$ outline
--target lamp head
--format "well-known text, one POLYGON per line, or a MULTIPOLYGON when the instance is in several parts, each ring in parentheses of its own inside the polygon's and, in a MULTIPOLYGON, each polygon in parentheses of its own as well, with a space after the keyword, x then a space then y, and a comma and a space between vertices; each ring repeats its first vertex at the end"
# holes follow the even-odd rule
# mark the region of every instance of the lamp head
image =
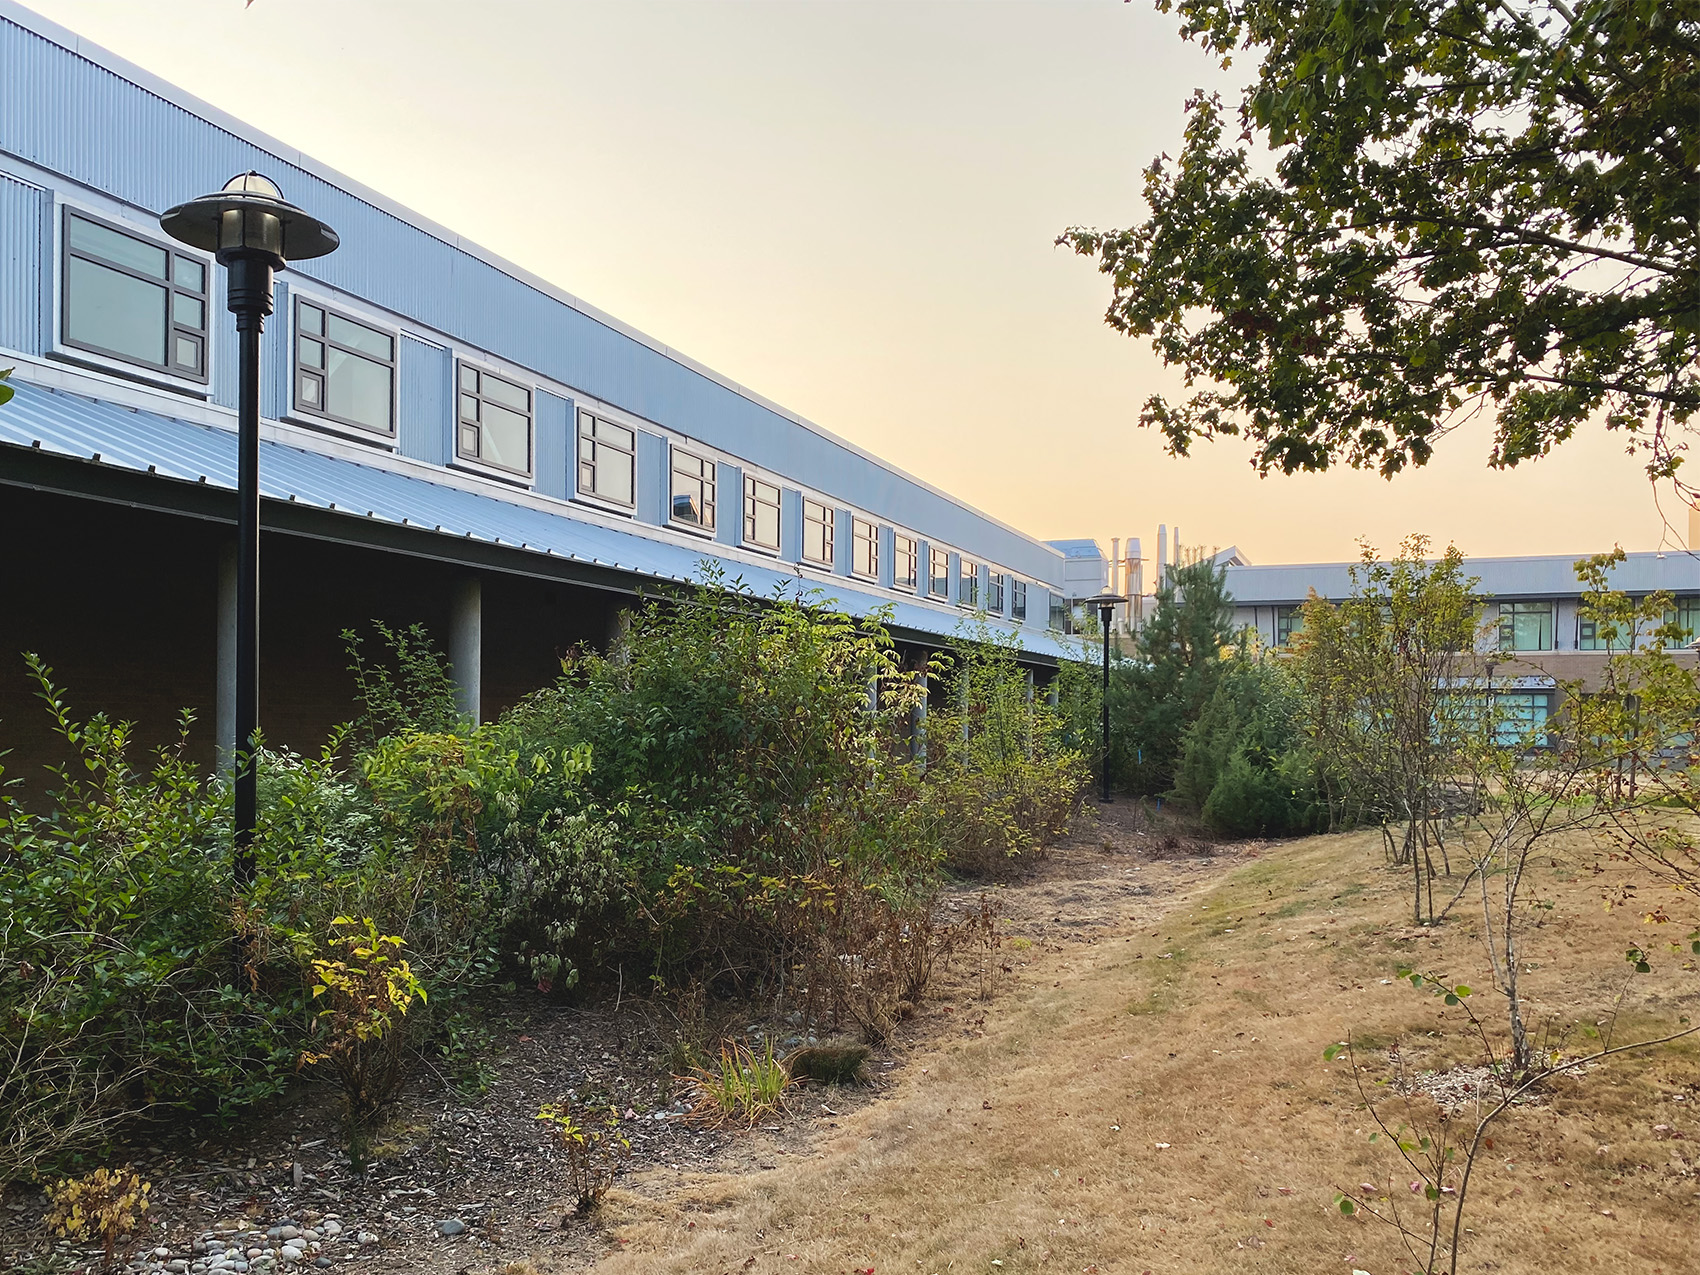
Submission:
POLYGON ((1079 605, 1096 608, 1101 611, 1108 611, 1114 607, 1128 602, 1128 597, 1107 591, 1079 601, 1079 605))
POLYGON ((233 177, 221 191, 194 199, 168 210, 159 220, 163 229, 174 238, 193 247, 216 254, 223 265, 237 259, 264 261, 276 270, 290 261, 320 257, 335 251, 341 241, 333 229, 285 200, 275 182, 253 171, 233 177))

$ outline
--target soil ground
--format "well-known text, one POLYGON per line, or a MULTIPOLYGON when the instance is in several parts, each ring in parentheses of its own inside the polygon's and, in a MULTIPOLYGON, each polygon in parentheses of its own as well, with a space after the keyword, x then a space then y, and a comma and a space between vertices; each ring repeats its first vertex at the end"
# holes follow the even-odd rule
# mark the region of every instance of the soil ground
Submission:
MULTIPOLYGON (((1472 1003, 1490 1024, 1500 1011, 1483 975, 1478 921, 1467 897, 1437 931, 1411 927, 1408 878, 1385 867, 1377 833, 1212 846, 1123 803, 995 892, 1003 943, 991 963, 960 960, 940 973, 917 1015, 875 1055, 871 1088, 794 1088, 786 1114, 750 1131, 709 1130, 684 1119, 667 1063, 678 1025, 663 1008, 620 992, 585 1009, 518 997, 490 1057, 495 1083, 475 1102, 427 1080, 380 1131, 364 1176, 349 1166, 326 1093, 306 1088, 265 1123, 190 1144, 167 1132, 132 1157, 156 1188, 148 1245, 182 1246, 220 1217, 262 1224, 337 1217, 346 1236, 324 1250, 334 1265, 438 1275, 671 1272, 1133 1272, 1414 1272, 1419 1268, 1389 1227, 1335 1209, 1334 1192, 1371 1186, 1414 1218, 1409 1172, 1371 1134, 1357 1085, 1389 1101, 1388 1118, 1440 1124, 1426 1090, 1470 1109, 1475 1051, 1459 1013, 1393 977, 1406 964, 1484 987, 1472 1003), (628 1112, 633 1156, 601 1208, 586 1219, 573 1215, 560 1154, 535 1116, 539 1105, 569 1094, 628 1112), (1408 1102, 1373 1082, 1401 1076, 1422 1081, 1408 1102), (1360 1072, 1322 1050, 1351 1034, 1360 1072), (467 1227, 446 1239, 441 1220, 467 1227)), ((1475 1170, 1461 1270, 1530 1275, 1602 1270, 1687 1275, 1700 1267, 1700 1052, 1687 1043, 1602 1065, 1508 1115, 1475 1170)), ((1700 1012, 1694 963, 1668 954, 1625 987, 1623 950, 1650 937, 1636 916, 1600 908, 1614 869, 1596 874, 1597 847, 1577 841, 1541 867, 1525 977, 1537 1014, 1592 1026, 1623 996, 1616 1032, 1654 1034, 1700 1012)), ((0 1270, 82 1271, 88 1259, 41 1232, 39 1195, 13 1194, 0 1233, 0 1270)), ((1563 1050, 1593 1043, 1572 1033, 1563 1050)))

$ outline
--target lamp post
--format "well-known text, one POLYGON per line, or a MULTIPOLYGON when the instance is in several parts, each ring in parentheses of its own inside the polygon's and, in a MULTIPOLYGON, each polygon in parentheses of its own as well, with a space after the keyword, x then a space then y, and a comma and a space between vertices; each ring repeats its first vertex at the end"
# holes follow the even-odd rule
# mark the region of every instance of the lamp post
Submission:
POLYGON ((1097 608, 1100 617, 1103 647, 1102 668, 1101 719, 1102 734, 1101 801, 1107 805, 1111 800, 1110 773, 1110 735, 1108 698, 1110 666, 1110 632, 1111 618, 1114 608, 1127 602, 1127 598, 1113 592, 1107 591, 1083 600, 1082 605, 1097 608))
POLYGON ((166 211, 159 220, 165 233, 201 251, 213 252, 227 271, 228 309, 235 315, 239 341, 239 423, 235 673, 234 872, 238 888, 247 888, 254 880, 253 844, 257 810, 254 738, 257 730, 259 659, 259 342, 265 318, 273 309, 273 273, 291 261, 325 256, 340 246, 333 229, 285 201, 277 185, 253 171, 233 177, 221 191, 191 200, 166 211))

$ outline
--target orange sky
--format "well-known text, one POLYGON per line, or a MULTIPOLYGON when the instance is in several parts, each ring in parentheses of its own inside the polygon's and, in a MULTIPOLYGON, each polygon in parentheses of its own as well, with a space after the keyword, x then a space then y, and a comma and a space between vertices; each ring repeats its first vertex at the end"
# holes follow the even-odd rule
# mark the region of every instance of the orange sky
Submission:
POLYGON ((1140 171, 1158 151, 1178 151, 1182 100, 1193 85, 1226 82, 1148 1, 612 0, 253 0, 30 0, 35 9, 1018 527, 1043 537, 1140 535, 1152 556, 1157 522, 1178 525, 1185 544, 1238 545, 1257 563, 1350 558, 1359 535, 1385 546, 1416 530, 1475 554, 1577 552, 1670 544, 1639 463, 1598 431, 1519 473, 1486 470, 1486 431, 1452 437, 1427 471, 1393 481, 1347 472, 1259 480, 1231 439, 1176 461, 1135 421, 1145 395, 1177 381, 1147 350, 1102 325, 1108 291, 1089 263, 1052 245, 1068 224, 1126 225, 1140 216, 1140 171))

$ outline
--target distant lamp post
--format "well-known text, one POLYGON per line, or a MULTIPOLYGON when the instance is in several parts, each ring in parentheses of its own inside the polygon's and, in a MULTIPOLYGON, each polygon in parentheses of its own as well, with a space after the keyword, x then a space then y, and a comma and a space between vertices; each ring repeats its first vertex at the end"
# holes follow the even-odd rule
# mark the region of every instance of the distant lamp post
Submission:
POLYGON ((1127 602, 1127 597, 1107 591, 1083 600, 1081 605, 1096 608, 1099 613, 1103 641, 1102 671, 1101 719, 1102 737, 1101 802, 1111 803, 1110 764, 1110 732, 1108 699, 1110 668, 1110 638, 1111 618, 1114 608, 1127 602))
POLYGON ((228 309, 235 315, 239 341, 238 543, 237 548, 235 684, 236 755, 234 761, 234 871, 238 887, 250 887, 254 878, 253 844, 257 811, 254 739, 257 729, 259 657, 259 476, 258 472, 259 342, 265 318, 273 310, 273 273, 290 262, 328 255, 340 245, 333 229, 284 200, 278 187, 265 176, 251 172, 233 177, 220 192, 199 197, 166 211, 159 220, 166 233, 192 247, 214 254, 227 271, 228 309))

